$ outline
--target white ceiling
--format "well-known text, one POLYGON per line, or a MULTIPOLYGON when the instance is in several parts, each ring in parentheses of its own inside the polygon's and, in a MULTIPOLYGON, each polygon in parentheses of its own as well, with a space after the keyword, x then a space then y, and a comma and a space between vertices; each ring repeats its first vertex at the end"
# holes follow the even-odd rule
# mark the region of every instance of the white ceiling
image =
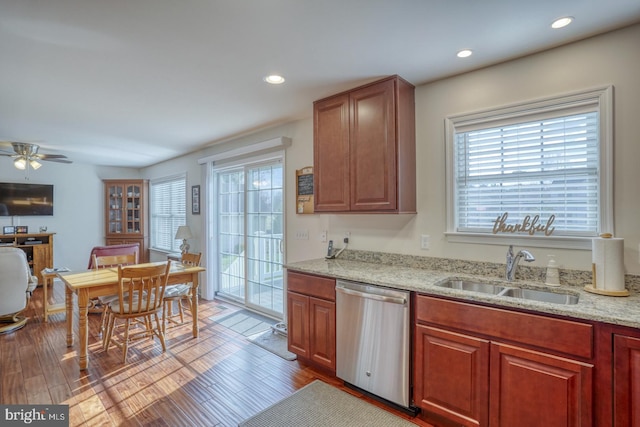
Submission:
MULTIPOLYGON (((398 74, 416 85, 493 64, 581 39, 640 21, 640 0, 186 0, 0 0, 0 140, 38 141, 42 153, 66 154, 74 162, 133 167, 147 166, 253 130, 312 116, 312 101, 388 75, 398 74), (568 14, 576 20, 565 29, 551 30, 550 22, 568 14), (281 86, 269 86, 261 78, 279 72, 288 80, 281 86), (455 56, 461 48, 472 48, 474 55, 464 60, 455 56)), ((1 163, 12 161, 2 156, 1 163)))

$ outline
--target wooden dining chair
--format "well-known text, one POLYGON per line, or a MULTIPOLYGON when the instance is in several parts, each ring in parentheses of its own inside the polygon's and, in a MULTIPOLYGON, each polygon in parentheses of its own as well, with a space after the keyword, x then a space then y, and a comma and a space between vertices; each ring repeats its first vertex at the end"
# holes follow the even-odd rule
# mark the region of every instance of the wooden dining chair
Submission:
MULTIPOLYGON (((110 268, 121 266, 127 266, 137 264, 138 257, 136 252, 125 254, 103 255, 92 254, 92 263, 93 269, 110 268)), ((101 321, 100 332, 103 337, 103 347, 104 345, 104 334, 108 319, 107 318, 107 312, 106 308, 108 304, 117 298, 117 295, 108 295, 106 296, 101 296, 97 298, 97 305, 95 302, 93 307, 98 306, 101 314, 101 321)))
MULTIPOLYGON (((164 297, 163 318, 163 332, 165 332, 167 323, 171 323, 174 327, 184 324, 184 309, 190 311, 192 295, 191 293, 192 283, 185 283, 167 286, 164 297), (173 314, 173 303, 176 302, 178 307, 178 312, 173 314), (179 321, 173 320, 179 317, 179 321)), ((202 254, 200 253, 183 253, 181 257, 182 264, 186 266, 199 266, 202 254)))
POLYGON ((166 262, 161 264, 118 267, 118 298, 107 305, 108 319, 105 341, 105 350, 108 350, 111 343, 122 349, 122 362, 126 362, 128 350, 131 341, 147 337, 152 338, 156 336, 161 340, 162 352, 166 351, 164 336, 158 313, 163 308, 163 301, 171 263, 166 262), (117 338, 113 339, 120 330, 123 334, 117 338), (141 320, 138 322, 132 322, 132 320, 141 320), (122 321, 120 325, 116 323, 122 321))

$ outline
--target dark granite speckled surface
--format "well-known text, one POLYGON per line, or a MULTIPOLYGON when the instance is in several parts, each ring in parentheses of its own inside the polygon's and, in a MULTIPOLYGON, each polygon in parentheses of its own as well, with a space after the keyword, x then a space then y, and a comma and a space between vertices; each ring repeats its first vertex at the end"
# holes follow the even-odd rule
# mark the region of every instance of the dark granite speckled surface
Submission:
POLYGON ((640 276, 626 275, 626 288, 632 292, 629 297, 614 297, 595 294, 585 291, 584 286, 591 283, 591 272, 576 270, 560 270, 561 287, 549 287, 544 284, 546 268, 519 266, 516 281, 508 283, 504 280, 504 264, 479 262, 363 251, 345 250, 338 259, 328 260, 324 258, 287 264, 287 269, 336 278, 413 291, 425 294, 448 296, 474 301, 494 304, 498 306, 518 308, 588 320, 592 320, 640 328, 640 276), (469 279, 503 285, 568 293, 579 296, 579 302, 574 305, 554 304, 445 288, 437 286, 451 278, 469 279))

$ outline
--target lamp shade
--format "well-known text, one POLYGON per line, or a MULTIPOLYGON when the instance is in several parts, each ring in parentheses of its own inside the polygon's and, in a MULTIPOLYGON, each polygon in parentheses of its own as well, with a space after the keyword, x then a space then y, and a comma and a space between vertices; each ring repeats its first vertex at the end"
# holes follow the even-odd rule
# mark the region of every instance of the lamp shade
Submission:
POLYGON ((179 226, 176 233, 175 239, 189 239, 193 237, 193 236, 189 227, 187 226, 179 226))

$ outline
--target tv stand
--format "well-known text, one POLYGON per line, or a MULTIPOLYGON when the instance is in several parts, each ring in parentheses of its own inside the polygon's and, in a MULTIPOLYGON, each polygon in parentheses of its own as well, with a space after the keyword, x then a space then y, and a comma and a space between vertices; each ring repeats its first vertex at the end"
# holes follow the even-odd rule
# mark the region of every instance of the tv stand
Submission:
POLYGON ((53 237, 55 233, 38 233, 36 234, 0 234, 0 247, 18 247, 26 253, 29 266, 33 275, 38 276, 38 284, 43 284, 44 280, 41 273, 44 268, 53 268, 53 237))

